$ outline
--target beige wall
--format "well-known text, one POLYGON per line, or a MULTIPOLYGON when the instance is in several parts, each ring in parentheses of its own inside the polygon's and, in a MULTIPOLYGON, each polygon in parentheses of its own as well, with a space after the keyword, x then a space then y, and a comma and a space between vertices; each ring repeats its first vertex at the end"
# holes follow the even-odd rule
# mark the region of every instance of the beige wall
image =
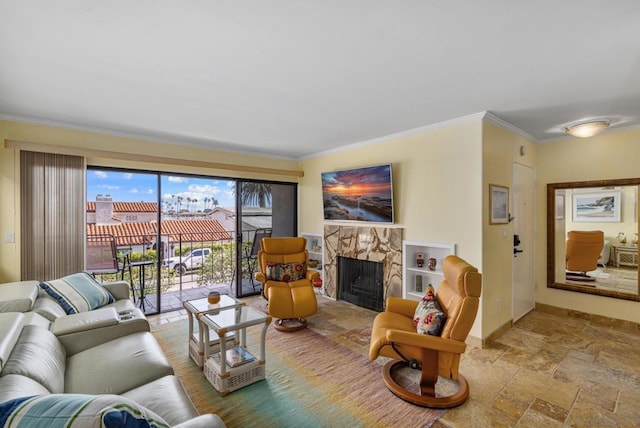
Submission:
MULTIPOLYGON (((17 280, 19 279, 19 246, 16 244, 20 241, 18 232, 19 226, 18 214, 19 208, 17 194, 18 190, 14 184, 17 180, 19 157, 13 150, 7 150, 0 148, 0 283, 17 280), (14 234, 14 242, 6 242, 6 234, 14 234)), ((0 126, 0 133, 2 129, 0 126)))
POLYGON ((539 235, 537 251, 536 276, 538 284, 536 301, 540 303, 640 323, 640 303, 636 302, 547 288, 546 283, 546 185, 550 183, 640 177, 640 169, 637 161, 640 157, 640 130, 628 130, 615 133, 608 133, 585 139, 567 139, 538 145, 538 221, 539 235))
POLYGON ((506 324, 510 323, 512 319, 512 271, 513 249, 513 234, 512 223, 491 225, 489 209, 489 185, 492 184, 510 187, 510 207, 513 203, 512 183, 513 179, 513 163, 517 162, 526 166, 535 167, 536 163, 536 145, 524 138, 490 122, 485 120, 483 130, 483 163, 482 186, 483 197, 482 224, 483 236, 482 247, 483 297, 483 330, 485 337, 506 324), (525 155, 520 154, 520 146, 524 146, 525 155))
MULTIPOLYGON (((299 162, 295 161, 202 149, 94 133, 48 126, 5 121, 0 121, 0 195, 0 283, 19 280, 20 276, 20 222, 19 201, 17 197, 20 159, 18 150, 4 148, 5 139, 61 147, 84 148, 120 153, 125 159, 128 154, 162 157, 261 168, 267 168, 294 171, 300 170, 299 162), (5 239, 7 233, 15 233, 15 242, 6 244, 5 239)), ((287 175, 279 175, 199 167, 170 165, 134 160, 94 157, 87 157, 88 165, 137 169, 153 171, 190 173, 221 177, 237 177, 296 182, 298 178, 287 175)), ((78 195, 79 200, 84 201, 86 195, 78 195)))
MULTIPOLYGON (((481 138, 482 121, 478 118, 449 126, 351 149, 343 152, 315 157, 301 162, 305 175, 300 181, 300 214, 299 227, 301 232, 322 233, 324 228, 321 188, 321 172, 388 163, 392 164, 394 189, 395 223, 392 227, 403 228, 403 239, 408 240, 451 243, 456 244, 457 254, 475 266, 482 267, 482 222, 483 190, 481 181, 482 167, 481 138)), ((471 335, 482 338, 481 321, 483 315, 479 313, 471 335)))

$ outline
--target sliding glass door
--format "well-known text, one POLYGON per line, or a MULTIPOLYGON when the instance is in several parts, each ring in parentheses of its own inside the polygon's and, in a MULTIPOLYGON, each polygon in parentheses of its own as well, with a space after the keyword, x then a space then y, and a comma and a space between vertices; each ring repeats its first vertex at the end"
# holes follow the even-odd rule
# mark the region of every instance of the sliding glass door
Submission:
POLYGON ((185 175, 168 175, 164 174, 160 176, 161 186, 161 216, 159 239, 162 249, 161 270, 163 277, 160 282, 162 290, 161 312, 182 308, 183 301, 207 296, 209 291, 216 290, 226 294, 230 292, 236 258, 235 233, 236 228, 235 199, 236 182, 233 180, 185 175))
POLYGON ((99 168, 88 168, 87 173, 87 269, 104 280, 123 279, 131 283, 137 305, 147 314, 181 309, 183 301, 206 296, 211 289, 240 297, 261 293, 261 285, 253 280, 255 272, 258 268, 256 255, 260 239, 265 236, 295 236, 297 232, 297 184, 268 182, 99 168))
POLYGON ((240 250, 237 255, 238 259, 236 264, 242 267, 236 272, 235 285, 235 294, 240 297, 261 293, 262 285, 254 279, 255 272, 259 270, 257 256, 262 238, 271 236, 278 237, 297 235, 297 185, 292 183, 282 183, 246 180, 239 180, 239 187, 240 191, 236 201, 239 214, 237 243, 240 250))
POLYGON ((86 270, 102 281, 124 280, 130 283, 135 302, 146 313, 158 312, 160 301, 158 293, 158 253, 155 243, 159 213, 158 206, 159 183, 157 174, 134 171, 89 168, 87 172, 86 217, 86 270))

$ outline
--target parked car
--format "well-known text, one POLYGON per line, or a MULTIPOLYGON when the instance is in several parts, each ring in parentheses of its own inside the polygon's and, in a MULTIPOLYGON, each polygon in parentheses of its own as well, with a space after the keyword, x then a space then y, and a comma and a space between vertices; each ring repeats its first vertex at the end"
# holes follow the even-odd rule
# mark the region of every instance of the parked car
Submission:
POLYGON ((192 250, 182 256, 177 256, 166 259, 163 260, 163 265, 170 270, 175 270, 180 275, 184 275, 187 271, 199 269, 202 265, 206 257, 211 254, 211 248, 201 248, 192 250))

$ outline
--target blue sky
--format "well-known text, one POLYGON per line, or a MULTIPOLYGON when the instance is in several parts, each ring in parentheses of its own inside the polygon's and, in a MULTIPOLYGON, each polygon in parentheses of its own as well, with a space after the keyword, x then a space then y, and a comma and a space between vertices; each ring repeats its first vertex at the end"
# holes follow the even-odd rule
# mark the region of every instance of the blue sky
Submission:
MULTIPOLYGON (((111 195, 113 201, 122 202, 157 202, 158 194, 157 178, 155 174, 134 173, 108 170, 98 170, 92 169, 87 171, 87 201, 95 201, 98 194, 111 195)), ((186 198, 197 199, 197 203, 191 205, 191 210, 204 210, 204 198, 214 198, 218 200, 218 206, 225 207, 233 207, 235 203, 234 189, 235 185, 233 181, 178 176, 162 175, 162 200, 176 204, 178 195, 183 198, 182 209, 186 208, 186 198)), ((211 202, 207 202, 207 208, 211 208, 211 202)))

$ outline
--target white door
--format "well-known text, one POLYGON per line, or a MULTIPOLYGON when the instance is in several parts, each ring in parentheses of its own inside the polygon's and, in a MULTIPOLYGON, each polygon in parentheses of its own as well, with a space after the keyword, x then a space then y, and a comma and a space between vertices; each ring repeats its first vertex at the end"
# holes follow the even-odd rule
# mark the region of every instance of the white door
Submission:
POLYGON ((514 249, 513 258, 512 307, 512 314, 514 323, 534 308, 535 302, 534 261, 535 221, 535 170, 530 167, 516 163, 513 164, 512 202, 513 216, 514 249))

